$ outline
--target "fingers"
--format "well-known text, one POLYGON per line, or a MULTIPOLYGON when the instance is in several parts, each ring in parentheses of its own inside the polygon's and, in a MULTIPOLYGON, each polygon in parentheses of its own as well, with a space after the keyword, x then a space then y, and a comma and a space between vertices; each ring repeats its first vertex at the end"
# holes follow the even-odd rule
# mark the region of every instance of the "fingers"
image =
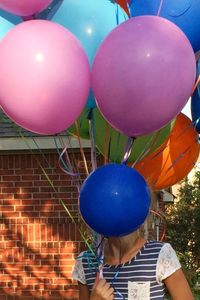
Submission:
POLYGON ((105 299, 109 299, 110 300, 114 299, 114 289, 110 287, 110 284, 109 287, 105 293, 104 296, 105 299))
POLYGON ((110 285, 105 279, 99 279, 98 274, 94 284, 92 292, 92 294, 95 298, 93 299, 105 300, 113 300, 114 298, 114 290, 110 285), (98 298, 95 297, 97 296, 98 298))
POLYGON ((100 275, 98 271, 96 277, 93 287, 94 290, 99 282, 99 277, 100 275))

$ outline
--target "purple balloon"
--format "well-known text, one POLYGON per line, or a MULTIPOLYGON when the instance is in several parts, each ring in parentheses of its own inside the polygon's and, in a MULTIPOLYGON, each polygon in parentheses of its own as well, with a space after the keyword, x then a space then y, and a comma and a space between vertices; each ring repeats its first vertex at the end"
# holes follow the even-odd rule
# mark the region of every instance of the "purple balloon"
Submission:
POLYGON ((92 75, 92 85, 95 97, 100 110, 109 123, 117 129, 126 135, 134 137, 150 133, 163 127, 179 113, 189 99, 195 81, 196 69, 195 58, 193 50, 189 41, 183 32, 174 24, 166 19, 156 16, 139 16, 128 20, 121 24, 110 33, 101 45, 96 55, 93 66, 92 75))

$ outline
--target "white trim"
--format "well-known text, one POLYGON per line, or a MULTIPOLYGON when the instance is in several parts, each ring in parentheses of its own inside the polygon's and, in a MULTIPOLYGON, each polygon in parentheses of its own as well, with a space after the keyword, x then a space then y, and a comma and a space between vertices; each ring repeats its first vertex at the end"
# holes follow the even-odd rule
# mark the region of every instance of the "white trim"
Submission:
MULTIPOLYGON (((67 142, 68 148, 80 148, 78 141, 78 139, 74 137, 65 136, 59 137, 44 137, 40 136, 42 137, 34 137, 34 140, 32 137, 18 138, 20 137, 2 138, 1 136, 0 143, 0 151, 11 150, 28 150, 33 149, 31 150, 44 149, 56 149, 55 140, 53 139, 57 139, 56 140, 58 147, 63 148, 63 145, 61 145, 60 140, 61 138, 65 146, 67 142)), ((89 140, 87 140, 81 139, 81 145, 84 149, 85 148, 91 147, 91 144, 89 140)))

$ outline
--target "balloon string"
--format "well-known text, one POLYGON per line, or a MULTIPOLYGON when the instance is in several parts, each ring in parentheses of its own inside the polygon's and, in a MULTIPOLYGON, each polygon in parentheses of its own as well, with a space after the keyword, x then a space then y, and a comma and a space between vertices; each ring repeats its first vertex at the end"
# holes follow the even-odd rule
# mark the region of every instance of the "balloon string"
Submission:
POLYGON ((104 237, 102 235, 98 234, 97 235, 97 241, 98 245, 97 250, 97 256, 98 260, 100 263, 98 268, 99 276, 100 279, 103 279, 103 273, 104 257, 104 245, 105 245, 104 241, 104 237))
POLYGON ((131 17, 131 12, 130 5, 130 1, 128 0, 126 2, 126 6, 128 11, 128 15, 130 19, 131 17))
POLYGON ((65 144, 64 148, 60 154, 60 152, 58 148, 57 142, 55 138, 54 139, 54 140, 58 154, 59 154, 59 158, 58 161, 59 165, 63 172, 71 176, 77 176, 81 175, 79 173, 75 173, 73 172, 73 168, 67 151, 68 145, 66 142, 66 146, 65 144), (66 157, 68 165, 66 163, 64 159, 63 158, 64 154, 66 157))
POLYGON ((193 95, 197 87, 200 82, 200 75, 199 75, 195 83, 192 91, 192 95, 191 96, 193 95))
MULTIPOLYGON (((167 174, 170 170, 172 168, 185 156, 183 155, 186 155, 192 147, 193 146, 193 142, 191 145, 189 145, 185 151, 179 154, 179 155, 171 164, 165 172, 166 176, 167 174)), ((169 153, 168 156, 165 161, 165 162, 162 167, 160 171, 161 174, 163 170, 164 169, 168 159, 170 155, 169 153)), ((157 185, 156 184, 159 178, 157 179, 153 182, 153 185, 157 185)), ((196 142, 198 142, 197 140, 196 142)), ((195 166, 195 163, 194 164, 195 166)))
MULTIPOLYGON (((151 159, 152 160, 159 155, 163 153, 162 152, 167 148, 170 147, 170 136, 172 137, 174 135, 173 131, 167 140, 164 144, 165 145, 161 145, 160 148, 160 150, 154 155, 153 156, 151 159)), ((177 134, 176 140, 178 140, 183 134, 192 127, 194 126, 191 123, 190 125, 183 129, 181 131, 179 134, 178 136, 177 134)))
POLYGON ((111 147, 112 139, 110 135, 109 139, 108 148, 108 163, 110 161, 111 149, 111 147))
MULTIPOLYGON (((34 158, 37 162, 42 171, 50 185, 56 194, 58 193, 58 192, 54 185, 52 181, 49 177, 45 170, 36 156, 26 139, 24 135, 19 131, 19 133, 21 137, 22 138, 29 149, 34 158)), ((59 196, 58 199, 60 203, 63 207, 67 213, 69 217, 72 221, 73 223, 77 225, 75 218, 72 215, 62 199, 59 196)), ((87 247, 93 252, 92 248, 84 234, 79 227, 77 227, 80 234, 87 247)))
MULTIPOLYGON (((14 128, 18 133, 21 138, 27 146, 30 152, 33 156, 33 157, 38 164, 41 170, 45 176, 48 182, 54 191, 57 196, 58 192, 52 181, 49 177, 39 160, 35 154, 33 150, 27 141, 26 137, 22 133, 20 128, 14 124, 12 124, 14 128)), ((76 225, 81 236, 86 245, 90 250, 93 254, 94 252, 90 244, 81 229, 79 228, 75 219, 65 204, 63 200, 59 197, 58 198, 59 202, 67 213, 72 222, 76 225)), ((53 169, 50 165, 50 164, 36 142, 33 137, 32 138, 34 142, 37 146, 39 151, 41 152, 43 156, 45 161, 46 161, 49 168, 53 169)), ((3 115, 1 119, 5 119, 3 115)))
MULTIPOLYGON (((166 142, 163 143, 165 144, 160 146, 160 150, 156 153, 150 158, 151 161, 160 155, 162 155, 163 151, 169 147, 170 147, 170 135, 168 139, 166 142)), ((184 133, 192 127, 193 127, 193 124, 190 124, 190 125, 183 129, 177 137, 176 140, 180 138, 184 133)), ((160 172, 162 172, 165 167, 166 164, 168 159, 169 159, 170 154, 168 152, 168 154, 167 158, 166 158, 164 163, 161 168, 160 172)), ((178 158, 177 158, 175 163, 174 164, 180 159, 182 154, 180 154, 178 158)), ((156 179, 153 183, 153 185, 155 185, 158 179, 156 179)), ((140 169, 142 172, 143 165, 141 165, 140 169)), ((166 172, 167 173, 172 166, 170 166, 166 172)), ((185 152, 190 151, 187 148, 185 152)), ((192 144, 188 147, 191 148, 193 144, 192 144)), ((172 131, 171 136, 173 135, 173 132, 172 131)))
POLYGON ((89 176, 89 171, 88 169, 87 162, 84 152, 83 148, 81 143, 79 130, 78 125, 76 120, 75 124, 76 132, 79 145, 81 154, 84 164, 87 176, 88 174, 89 176))
POLYGON ((144 149, 138 157, 135 162, 134 161, 131 167, 133 167, 147 155, 148 155, 148 154, 153 148, 159 136, 161 131, 160 130, 157 132, 156 133, 146 145, 146 147, 144 147, 144 149), (149 149, 148 147, 149 145, 149 149))
POLYGON ((193 121, 194 128, 196 129, 198 125, 200 122, 200 117, 198 118, 197 119, 193 121))
POLYGON ((120 142, 121 134, 119 131, 117 135, 116 148, 117 150, 115 152, 114 162, 118 161, 118 156, 120 153, 120 142))
POLYGON ((89 132, 91 144, 91 160, 93 172, 97 167, 96 153, 95 138, 95 133, 94 116, 93 110, 92 108, 89 112, 88 116, 89 124, 89 132))
POLYGON ((152 151, 153 148, 158 139, 159 136, 161 132, 161 130, 160 130, 157 132, 156 133, 146 145, 146 146, 137 159, 132 165, 132 167, 133 167, 147 155, 148 155, 149 152, 152 151), (149 145, 149 149, 148 147, 149 145))
POLYGON ((157 14, 157 16, 160 16, 161 11, 163 4, 164 0, 161 0, 159 6, 157 14))
MULTIPOLYGON (((191 124, 190 124, 186 127, 181 130, 179 134, 178 136, 177 134, 177 138, 181 137, 182 135, 186 133, 186 131, 191 130, 189 129, 193 128, 193 124, 191 121, 191 124)), ((172 130, 172 134, 171 132, 170 136, 174 136, 175 134, 172 130)))
POLYGON ((193 144, 191 144, 184 152, 180 153, 180 154, 172 163, 166 171, 166 175, 170 170, 171 168, 175 166, 176 163, 177 165, 178 161, 180 161, 184 156, 184 155, 188 153, 191 148, 192 148, 193 144))
MULTIPOLYGON (((44 158, 44 159, 49 167, 50 169, 51 167, 47 159, 46 158, 46 157, 39 147, 37 142, 35 140, 33 136, 32 139, 38 149, 44 158)), ((65 161, 63 161, 63 163, 66 169, 63 168, 60 164, 59 162, 59 164, 60 168, 66 173, 69 175, 73 175, 69 172, 66 172, 67 166, 65 165, 65 161)), ((54 140, 56 147, 57 151, 59 155, 60 156, 58 144, 56 140, 56 138, 54 138, 54 140)), ((71 168, 72 170, 72 166, 70 161, 69 158, 67 151, 65 153, 68 157, 68 161, 71 168)), ((80 190, 80 182, 78 186, 76 183, 76 186, 79 193, 80 190)), ((61 140, 60 142, 60 146, 62 144, 61 140)))
POLYGON ((161 132, 161 130, 160 130, 158 131, 157 131, 153 139, 152 140, 148 153, 151 151, 152 151, 152 150, 156 143, 161 132))
POLYGON ((116 8, 116 24, 119 25, 119 6, 116 2, 115 4, 116 8))
POLYGON ((159 217, 160 217, 161 221, 164 221, 164 225, 163 223, 164 226, 162 235, 160 239, 161 243, 164 239, 166 234, 166 231, 167 227, 166 220, 165 216, 161 214, 162 213, 157 211, 151 210, 150 209, 150 213, 151 213, 159 217))
MULTIPOLYGON (((72 157, 73 163, 73 168, 77 171, 75 172, 79 173, 78 167, 78 163, 76 158, 74 154, 74 151, 71 151, 70 156, 72 157)), ((71 141, 71 136, 70 138, 68 134, 67 137, 67 138, 70 149, 74 148, 73 147, 71 141)), ((63 146, 64 149, 64 145, 65 145, 63 141, 61 140, 62 142, 61 143, 63 146)), ((82 179, 80 179, 80 183, 82 184, 82 179)), ((68 156, 68 153, 67 154, 68 156)))
MULTIPOLYGON (((96 154, 95 137, 95 133, 94 114, 93 109, 90 109, 88 116, 89 124, 89 132, 91 144, 91 159, 92 167, 93 171, 96 170, 97 166, 96 154)), ((94 242, 98 245, 97 250, 97 259, 99 262, 98 273, 99 271, 99 278, 102 279, 103 279, 103 268, 104 250, 104 245, 103 240, 104 242, 104 237, 101 235, 95 232, 93 232, 93 234, 94 242)))
POLYGON ((106 134, 105 138, 104 153, 104 163, 105 165, 108 161, 108 151, 109 137, 109 126, 107 122, 106 123, 106 134))
POLYGON ((132 149, 133 144, 135 140, 135 137, 129 137, 127 141, 126 147, 125 148, 125 152, 123 157, 122 164, 127 164, 127 162, 130 156, 132 149))
MULTIPOLYGON (((62 162, 63 166, 64 164, 64 169, 60 162, 59 161, 59 165, 63 172, 68 174, 68 175, 72 176, 74 177, 72 177, 78 192, 79 194, 80 190, 80 187, 82 183, 82 181, 79 170, 78 170, 76 162, 74 158, 74 165, 72 168, 72 165, 67 149, 65 153, 64 152, 67 162, 68 162, 68 166, 66 168, 65 161, 64 159, 62 162), (68 170, 73 170, 73 168, 77 170, 75 170, 77 175, 78 176, 74 176, 70 173, 69 172, 68 170), (67 172, 66 170, 67 168, 67 172)), ((65 144, 61 138, 60 136, 59 138, 60 144, 62 147, 63 149, 65 146, 65 144)), ((57 146, 57 151, 59 156, 60 156, 60 152, 58 147, 57 146)), ((71 146, 70 139, 69 139, 68 143, 70 147, 71 146)), ((73 153, 72 151, 72 155, 73 157, 73 153)), ((56 144, 56 141, 55 142, 56 144)))
MULTIPOLYGON (((160 146, 160 150, 152 156, 151 160, 152 160, 159 155, 163 153, 162 152, 167 148, 170 147, 170 137, 172 137, 174 135, 173 130, 172 132, 165 143, 160 146)), ((177 135, 176 140, 182 136, 184 134, 185 134, 186 131, 193 127, 193 126, 192 122, 190 125, 180 131, 181 132, 177 135)))

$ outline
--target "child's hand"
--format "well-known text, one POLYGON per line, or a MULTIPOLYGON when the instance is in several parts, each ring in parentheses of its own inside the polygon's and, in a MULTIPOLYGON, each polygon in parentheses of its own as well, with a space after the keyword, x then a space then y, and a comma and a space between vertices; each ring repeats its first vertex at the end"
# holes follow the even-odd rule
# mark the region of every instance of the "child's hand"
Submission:
POLYGON ((92 290, 90 300, 113 300, 114 298, 114 289, 110 287, 110 284, 105 281, 107 280, 103 279, 99 279, 99 275, 98 273, 92 290))

